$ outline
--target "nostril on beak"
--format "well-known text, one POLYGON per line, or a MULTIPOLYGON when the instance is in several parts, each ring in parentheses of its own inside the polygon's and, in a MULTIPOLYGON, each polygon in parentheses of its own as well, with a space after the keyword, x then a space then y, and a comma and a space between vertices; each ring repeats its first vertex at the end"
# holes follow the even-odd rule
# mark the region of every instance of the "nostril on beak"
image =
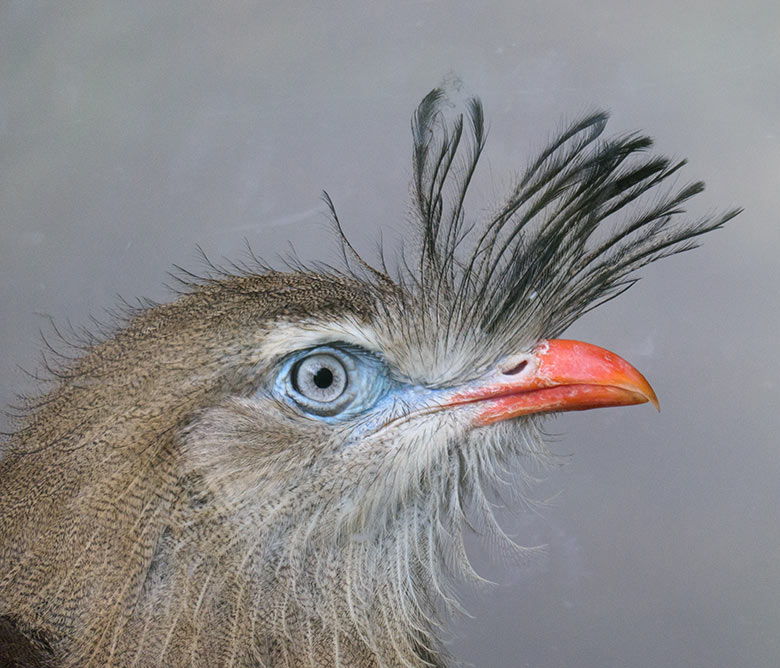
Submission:
POLYGON ((527 366, 528 362, 527 360, 524 360, 515 366, 503 372, 504 375, 515 375, 519 373, 527 366))

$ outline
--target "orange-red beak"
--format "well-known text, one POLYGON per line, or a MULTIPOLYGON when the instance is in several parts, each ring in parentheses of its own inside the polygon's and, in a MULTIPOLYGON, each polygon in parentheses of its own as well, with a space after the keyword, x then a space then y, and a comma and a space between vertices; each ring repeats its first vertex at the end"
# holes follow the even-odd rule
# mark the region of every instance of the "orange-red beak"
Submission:
POLYGON ((542 342, 533 353, 508 363, 508 367, 490 376, 485 382, 456 392, 446 404, 451 406, 473 403, 476 409, 475 425, 479 426, 532 413, 557 412, 637 404, 649 402, 659 409, 658 400, 651 386, 641 373, 620 357, 609 351, 593 345, 573 340, 548 340, 542 342))

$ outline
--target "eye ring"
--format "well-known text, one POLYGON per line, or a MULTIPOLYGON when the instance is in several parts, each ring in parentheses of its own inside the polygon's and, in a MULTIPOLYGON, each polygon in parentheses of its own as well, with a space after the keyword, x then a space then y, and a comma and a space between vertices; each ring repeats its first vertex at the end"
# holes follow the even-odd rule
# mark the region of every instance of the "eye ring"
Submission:
POLYGON ((341 412, 355 397, 354 380, 355 362, 351 355, 343 351, 330 347, 316 349, 295 361, 289 369, 287 380, 287 393, 298 405, 308 412, 321 416, 332 416, 341 412))

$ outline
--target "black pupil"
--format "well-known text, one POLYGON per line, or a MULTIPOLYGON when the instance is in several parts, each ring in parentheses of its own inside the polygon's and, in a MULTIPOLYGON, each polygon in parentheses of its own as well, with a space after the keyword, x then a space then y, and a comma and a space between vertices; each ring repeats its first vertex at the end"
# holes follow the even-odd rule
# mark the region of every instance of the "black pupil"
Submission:
POLYGON ((334 377, 332 371, 326 367, 322 367, 315 373, 313 379, 316 386, 321 389, 325 389, 329 387, 333 382, 334 377))

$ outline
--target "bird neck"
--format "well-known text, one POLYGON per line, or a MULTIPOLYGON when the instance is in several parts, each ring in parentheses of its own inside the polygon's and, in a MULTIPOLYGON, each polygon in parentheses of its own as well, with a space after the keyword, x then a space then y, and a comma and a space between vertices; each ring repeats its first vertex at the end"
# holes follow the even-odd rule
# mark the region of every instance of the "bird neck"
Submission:
POLYGON ((440 579, 444 570, 430 549, 438 540, 421 530, 427 526, 420 507, 401 510, 394 523, 372 533, 331 533, 321 515, 327 511, 299 505, 258 511, 257 507, 215 511, 213 503, 201 503, 202 513, 194 521, 191 512, 182 515, 182 525, 166 534, 151 569, 142 615, 166 609, 168 617, 157 625, 155 633, 183 639, 175 645, 190 648, 208 637, 212 647, 200 647, 198 651, 223 661, 225 656, 270 656, 282 666, 438 666, 447 655, 438 639, 444 593, 449 587, 440 579), (211 629, 207 637, 194 631, 203 627, 211 629), (213 638, 222 638, 223 647, 213 647, 213 638), (195 611, 185 618, 180 610, 195 611))

